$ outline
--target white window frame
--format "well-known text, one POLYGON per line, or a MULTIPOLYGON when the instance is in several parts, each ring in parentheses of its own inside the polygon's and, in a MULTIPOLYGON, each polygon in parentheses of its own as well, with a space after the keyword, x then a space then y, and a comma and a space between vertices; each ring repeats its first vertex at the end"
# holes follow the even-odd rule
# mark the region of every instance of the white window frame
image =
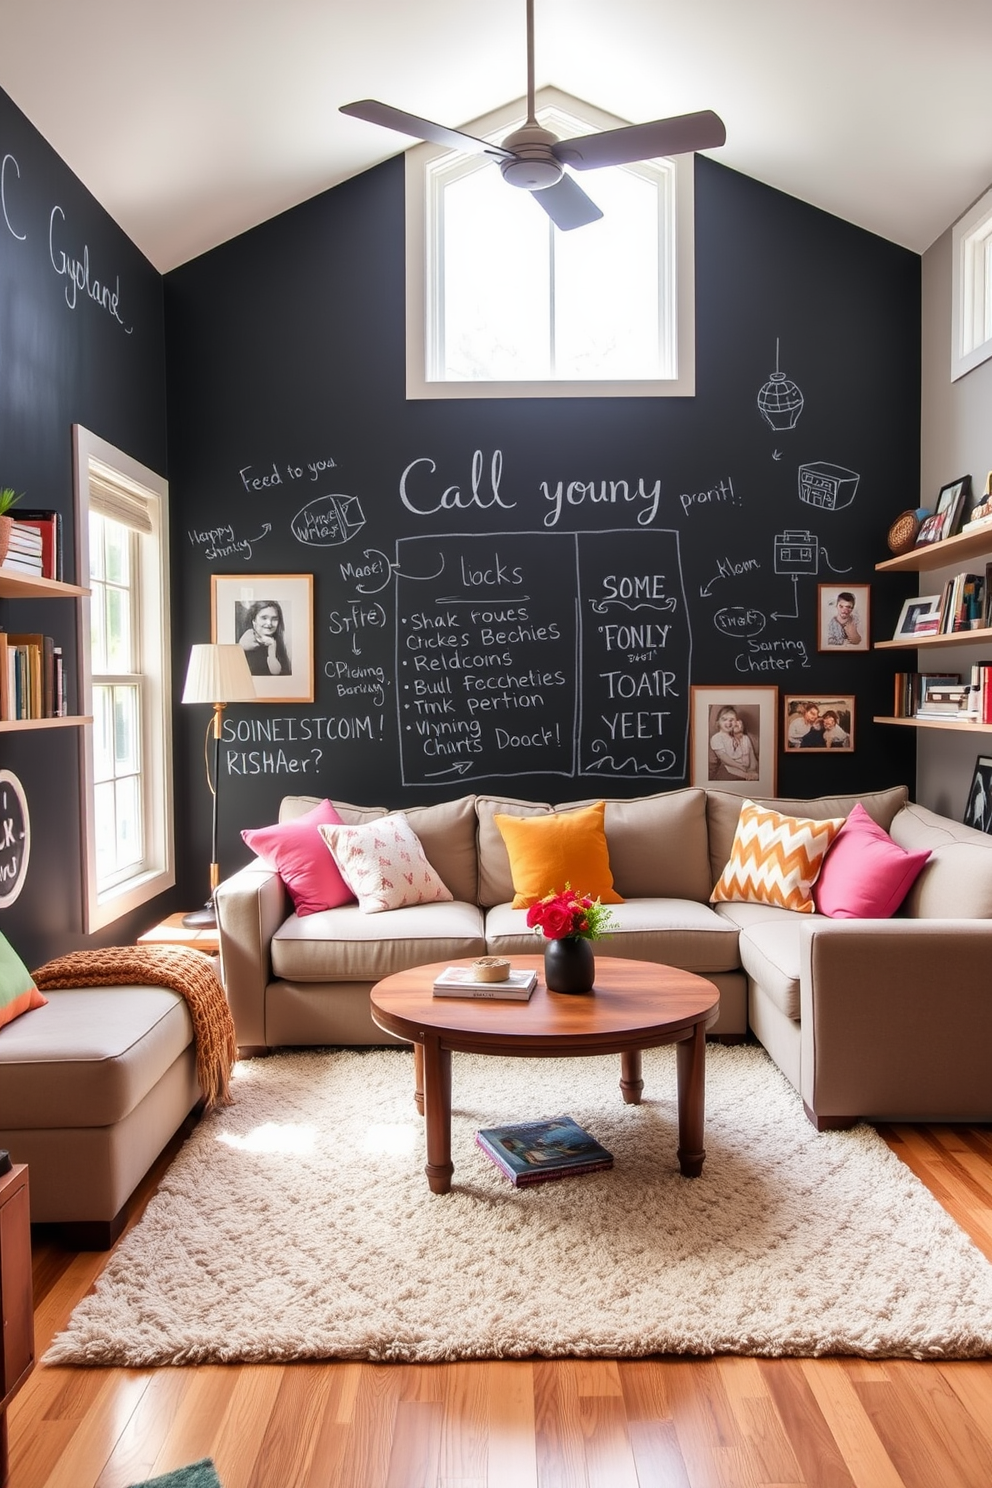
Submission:
POLYGON ((989 189, 954 226, 952 232, 952 335, 951 380, 955 381, 992 356, 992 189, 989 189))
MULTIPOLYGON (((405 157, 406 233, 406 384, 408 399, 671 397, 689 397, 695 394, 694 194, 694 156, 671 156, 666 168, 672 171, 674 223, 674 266, 676 277, 675 377, 668 379, 599 381, 582 380, 446 381, 427 377, 429 335, 437 332, 435 257, 439 228, 429 207, 431 165, 453 153, 445 147, 423 143, 408 150, 405 157)), ((622 127, 625 122, 554 88, 544 88, 536 96, 536 113, 551 108, 583 121, 587 132, 622 127)), ((500 140, 526 118, 526 102, 520 100, 465 126, 465 131, 478 137, 500 140)), ((595 198, 595 171, 577 174, 595 198)))
MULTIPOLYGON (((168 519, 168 484, 162 477, 81 426, 73 425, 77 573, 81 585, 89 586, 89 520, 92 478, 120 491, 125 504, 129 496, 143 506, 152 527, 136 544, 140 569, 138 582, 140 649, 140 672, 143 678, 141 748, 145 792, 143 796, 145 859, 136 872, 102 892, 98 891, 96 861, 93 724, 84 727, 81 766, 81 789, 84 927, 88 934, 101 929, 175 885, 175 878, 168 519)), ((84 714, 93 714, 90 599, 79 600, 79 657, 80 689, 84 714)))

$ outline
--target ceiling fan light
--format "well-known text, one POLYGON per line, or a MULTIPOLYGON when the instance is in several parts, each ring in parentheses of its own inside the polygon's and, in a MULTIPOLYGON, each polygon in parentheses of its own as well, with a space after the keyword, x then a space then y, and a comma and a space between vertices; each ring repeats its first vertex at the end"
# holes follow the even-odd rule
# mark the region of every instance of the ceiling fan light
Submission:
POLYGON ((511 160, 503 160, 499 162, 504 179, 512 186, 531 191, 542 190, 556 185, 562 178, 563 170, 560 164, 552 160, 529 158, 522 156, 511 160))

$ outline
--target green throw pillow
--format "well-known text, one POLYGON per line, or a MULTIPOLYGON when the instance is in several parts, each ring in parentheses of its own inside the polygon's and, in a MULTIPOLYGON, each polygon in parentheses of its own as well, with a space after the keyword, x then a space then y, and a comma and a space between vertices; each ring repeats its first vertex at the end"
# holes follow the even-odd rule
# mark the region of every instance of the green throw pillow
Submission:
POLYGON ((0 932, 0 1029, 24 1012, 46 1005, 47 1001, 36 988, 30 973, 19 956, 4 936, 0 932))

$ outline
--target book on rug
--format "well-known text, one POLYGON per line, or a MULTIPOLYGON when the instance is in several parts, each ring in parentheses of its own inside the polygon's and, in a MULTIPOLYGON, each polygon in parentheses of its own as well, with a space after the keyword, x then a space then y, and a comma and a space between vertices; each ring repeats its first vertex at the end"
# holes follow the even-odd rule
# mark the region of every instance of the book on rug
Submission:
POLYGON ((475 1141, 516 1187, 613 1168, 613 1155, 568 1115, 543 1120, 478 1130, 475 1141))
POLYGON ((433 985, 433 996, 464 997, 489 1000, 507 1000, 528 1001, 537 983, 537 973, 532 970, 519 970, 511 969, 506 980, 498 982, 482 982, 475 980, 471 968, 451 966, 438 976, 433 985))

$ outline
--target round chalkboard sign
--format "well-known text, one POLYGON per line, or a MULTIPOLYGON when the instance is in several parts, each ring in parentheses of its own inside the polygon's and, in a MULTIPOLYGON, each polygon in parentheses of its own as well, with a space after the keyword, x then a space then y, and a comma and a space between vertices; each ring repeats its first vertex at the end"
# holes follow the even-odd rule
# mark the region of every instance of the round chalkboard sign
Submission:
POLYGON ((26 798, 20 780, 8 770, 0 770, 0 908, 5 908, 17 899, 23 886, 30 856, 30 817, 26 798))

